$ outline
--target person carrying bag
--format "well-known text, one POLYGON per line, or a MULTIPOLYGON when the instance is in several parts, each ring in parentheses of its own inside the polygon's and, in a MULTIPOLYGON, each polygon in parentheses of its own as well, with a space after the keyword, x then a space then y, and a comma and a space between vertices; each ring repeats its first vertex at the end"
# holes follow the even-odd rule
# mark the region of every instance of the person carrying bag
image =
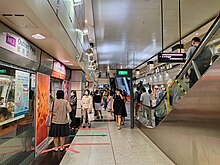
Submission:
POLYGON ((68 115, 72 110, 70 105, 68 101, 64 99, 64 91, 62 90, 58 90, 56 95, 58 96, 54 102, 54 105, 51 111, 51 123, 50 127, 49 134, 50 137, 54 137, 54 151, 58 151, 59 141, 60 143, 60 150, 62 151, 66 148, 64 147, 65 137, 69 135, 69 119, 68 115))

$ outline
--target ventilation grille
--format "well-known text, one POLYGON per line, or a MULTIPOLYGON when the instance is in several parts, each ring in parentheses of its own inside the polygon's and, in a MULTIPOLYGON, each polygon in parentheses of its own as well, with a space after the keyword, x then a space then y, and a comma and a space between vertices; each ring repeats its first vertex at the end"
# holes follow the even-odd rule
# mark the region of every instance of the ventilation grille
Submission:
POLYGON ((2 16, 8 21, 19 28, 38 28, 34 23, 33 21, 32 21, 26 16, 22 14, 3 14, 2 16))

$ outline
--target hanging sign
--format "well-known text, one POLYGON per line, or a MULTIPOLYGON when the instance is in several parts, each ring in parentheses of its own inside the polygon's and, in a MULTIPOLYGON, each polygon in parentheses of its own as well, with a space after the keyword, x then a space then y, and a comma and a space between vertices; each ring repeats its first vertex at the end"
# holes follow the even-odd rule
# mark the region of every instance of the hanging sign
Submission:
POLYGON ((158 62, 161 63, 185 63, 186 59, 186 53, 159 53, 158 56, 158 62))

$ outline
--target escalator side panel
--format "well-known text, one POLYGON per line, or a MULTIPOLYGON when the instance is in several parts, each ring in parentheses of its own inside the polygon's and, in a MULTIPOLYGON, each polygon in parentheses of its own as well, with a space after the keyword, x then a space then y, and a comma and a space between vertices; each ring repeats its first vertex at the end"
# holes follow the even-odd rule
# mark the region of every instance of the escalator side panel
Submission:
POLYGON ((217 60, 191 89, 174 107, 174 108, 171 112, 164 120, 159 126, 154 129, 149 129, 147 128, 137 121, 136 123, 147 136, 166 154, 178 165, 192 165, 215 164, 219 164, 220 160, 220 115, 220 57, 217 60))

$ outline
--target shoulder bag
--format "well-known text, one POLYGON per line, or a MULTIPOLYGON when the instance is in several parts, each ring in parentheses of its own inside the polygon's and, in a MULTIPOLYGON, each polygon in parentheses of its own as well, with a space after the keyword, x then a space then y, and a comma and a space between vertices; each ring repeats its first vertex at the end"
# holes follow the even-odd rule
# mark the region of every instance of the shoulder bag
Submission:
POLYGON ((51 126, 53 113, 54 106, 54 102, 53 100, 52 108, 52 112, 48 114, 46 121, 46 126, 49 127, 51 126))

